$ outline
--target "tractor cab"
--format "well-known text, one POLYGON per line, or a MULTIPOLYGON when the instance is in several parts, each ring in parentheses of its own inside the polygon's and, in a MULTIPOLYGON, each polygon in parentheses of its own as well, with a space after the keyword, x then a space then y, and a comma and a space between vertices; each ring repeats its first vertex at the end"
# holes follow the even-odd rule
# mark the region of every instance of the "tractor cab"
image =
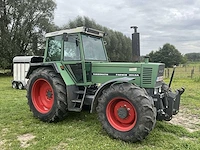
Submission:
POLYGON ((45 57, 44 61, 47 62, 57 61, 62 63, 63 66, 68 69, 76 81, 75 82, 79 83, 83 83, 88 84, 86 83, 91 82, 91 63, 92 61, 101 62, 108 62, 108 59, 104 44, 102 37, 104 36, 104 32, 84 27, 77 27, 79 28, 64 30, 57 32, 48 33, 46 36, 47 40, 47 48, 45 53, 45 57))

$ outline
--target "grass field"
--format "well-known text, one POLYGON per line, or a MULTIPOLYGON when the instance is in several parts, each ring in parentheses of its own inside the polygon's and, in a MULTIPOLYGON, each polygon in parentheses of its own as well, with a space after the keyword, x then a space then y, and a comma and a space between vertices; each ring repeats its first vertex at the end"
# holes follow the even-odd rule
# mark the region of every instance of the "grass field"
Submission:
MULTIPOLYGON (((186 67, 178 67, 172 85, 173 89, 184 86, 186 90, 182 97, 180 113, 174 118, 174 122, 157 121, 155 128, 144 141, 136 143, 128 143, 108 137, 107 133, 103 131, 101 126, 97 118, 97 114, 91 114, 86 111, 79 113, 69 113, 68 117, 64 121, 57 123, 44 123, 33 117, 32 113, 29 110, 27 103, 26 94, 26 90, 16 90, 11 88, 11 83, 12 77, 4 76, 0 76, 0 150, 30 149, 37 150, 57 150, 66 149, 73 150, 86 149, 97 150, 95 149, 105 150, 109 149, 114 150, 122 149, 127 150, 131 150, 135 149, 140 150, 161 150, 168 149, 181 150, 186 149, 199 150, 200 148, 200 97, 200 72, 198 71, 200 64, 191 64, 186 67), (194 67, 195 69, 193 78, 190 77, 190 71, 194 67)), ((169 83, 169 77, 164 80, 169 83)))

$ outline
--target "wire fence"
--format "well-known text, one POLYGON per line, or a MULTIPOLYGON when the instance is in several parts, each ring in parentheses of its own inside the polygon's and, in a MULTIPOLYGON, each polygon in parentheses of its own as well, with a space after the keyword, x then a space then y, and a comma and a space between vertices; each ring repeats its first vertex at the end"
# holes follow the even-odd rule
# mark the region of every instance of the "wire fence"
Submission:
MULTIPOLYGON (((175 74, 174 77, 177 78, 200 78, 200 64, 190 64, 188 65, 181 65, 177 66, 175 70, 175 74)), ((170 78, 173 70, 173 68, 166 68, 165 70, 164 77, 166 78, 170 78)))

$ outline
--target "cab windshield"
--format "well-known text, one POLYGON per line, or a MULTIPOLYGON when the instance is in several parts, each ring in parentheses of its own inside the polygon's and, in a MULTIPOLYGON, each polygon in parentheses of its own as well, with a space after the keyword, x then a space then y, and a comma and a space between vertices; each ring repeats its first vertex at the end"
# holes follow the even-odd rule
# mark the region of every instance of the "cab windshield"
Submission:
POLYGON ((84 52, 85 60, 104 61, 108 60, 106 59, 106 55, 104 50, 103 43, 101 39, 102 38, 95 37, 88 35, 82 35, 83 44, 84 52))

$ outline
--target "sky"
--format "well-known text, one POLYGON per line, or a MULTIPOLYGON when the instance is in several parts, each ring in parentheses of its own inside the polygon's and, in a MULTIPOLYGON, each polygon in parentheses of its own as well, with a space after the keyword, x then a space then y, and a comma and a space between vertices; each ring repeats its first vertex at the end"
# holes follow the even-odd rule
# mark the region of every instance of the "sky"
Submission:
POLYGON ((129 26, 138 26, 138 31, 140 34, 140 45, 141 55, 145 55, 149 53, 153 50, 155 51, 162 47, 164 44, 169 43, 173 45, 183 54, 195 52, 200 52, 200 0, 77 0, 79 1, 71 0, 55 0, 57 7, 55 11, 54 18, 55 25, 62 26, 68 23, 69 21, 74 19, 78 16, 85 16, 91 19, 95 20, 95 22, 103 26, 105 26, 113 30, 121 32, 125 35, 131 38, 131 35, 133 31, 129 26))

